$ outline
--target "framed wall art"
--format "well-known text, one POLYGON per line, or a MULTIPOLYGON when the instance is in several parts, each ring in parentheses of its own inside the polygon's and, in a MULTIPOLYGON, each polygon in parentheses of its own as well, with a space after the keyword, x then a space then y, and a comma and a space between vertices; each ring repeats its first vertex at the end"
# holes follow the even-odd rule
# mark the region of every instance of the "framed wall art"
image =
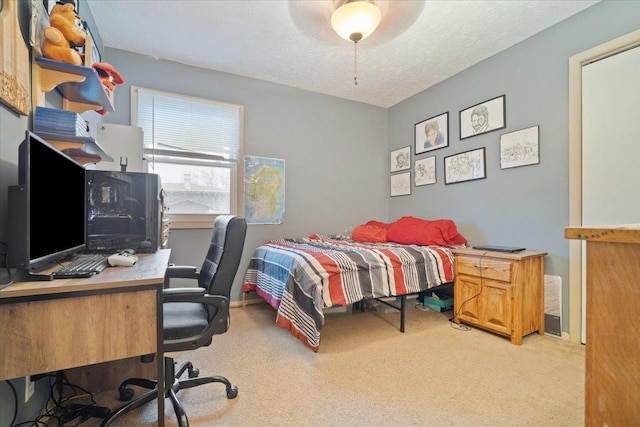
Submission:
POLYGON ((22 39, 19 18, 20 1, 0 1, 0 46, 2 46, 2 54, 0 54, 0 101, 15 112, 25 116, 29 114, 31 89, 29 49, 22 39))
POLYGON ((449 135, 448 131, 449 127, 448 112, 432 117, 414 125, 415 154, 417 155, 429 151, 449 146, 449 135))
POLYGON ((85 50, 87 50, 84 55, 89 55, 90 63, 85 64, 85 66, 91 66, 92 64, 101 62, 101 53, 99 49, 91 29, 87 22, 84 20, 83 24, 85 31, 87 35, 88 42, 85 46, 85 50))
POLYGON ((489 132, 505 128, 506 126, 506 96, 502 95, 467 108, 460 111, 460 138, 461 140, 489 132))
POLYGON ((500 163, 501 169, 506 169, 530 165, 539 164, 539 126, 535 126, 500 135, 500 163))
POLYGON ((468 181, 482 179, 486 178, 485 147, 480 148, 445 157, 444 164, 445 184, 451 184, 468 181))
POLYGON ((390 160, 390 171, 395 172, 410 169, 410 147, 408 146, 403 148, 391 151, 390 160))
MULTIPOLYGON (((49 15, 50 15, 54 5, 57 3, 57 0, 42 0, 43 3, 48 14, 49 15)), ((66 0, 66 3, 72 3, 74 7, 74 9, 77 15, 79 15, 79 0, 71 1, 66 0)))
POLYGON ((392 197, 396 196, 411 195, 411 190, 410 171, 398 174, 391 175, 390 185, 391 191, 391 195, 392 197))
POLYGON ((414 180, 415 186, 420 186, 432 184, 436 183, 436 156, 432 156, 426 158, 415 161, 414 174, 414 180))

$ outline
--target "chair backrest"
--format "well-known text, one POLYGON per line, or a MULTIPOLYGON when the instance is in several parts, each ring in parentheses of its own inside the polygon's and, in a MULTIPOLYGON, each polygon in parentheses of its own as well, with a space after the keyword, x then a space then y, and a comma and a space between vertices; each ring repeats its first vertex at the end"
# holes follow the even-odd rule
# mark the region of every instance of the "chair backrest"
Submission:
POLYGON ((221 295, 230 298, 230 291, 240 263, 247 229, 246 219, 230 215, 220 215, 215 218, 213 232, 209 248, 201 268, 198 283, 199 287, 206 288, 209 295, 221 295))

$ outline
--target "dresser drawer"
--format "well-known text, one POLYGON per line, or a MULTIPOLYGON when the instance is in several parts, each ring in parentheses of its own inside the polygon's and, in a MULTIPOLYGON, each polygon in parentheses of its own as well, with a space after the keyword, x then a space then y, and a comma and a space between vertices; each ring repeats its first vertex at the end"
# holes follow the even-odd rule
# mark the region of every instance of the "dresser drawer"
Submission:
POLYGON ((456 257, 456 274, 462 274, 496 280, 511 282, 512 276, 512 269, 513 263, 512 261, 488 258, 484 257, 466 256, 459 256, 456 257))

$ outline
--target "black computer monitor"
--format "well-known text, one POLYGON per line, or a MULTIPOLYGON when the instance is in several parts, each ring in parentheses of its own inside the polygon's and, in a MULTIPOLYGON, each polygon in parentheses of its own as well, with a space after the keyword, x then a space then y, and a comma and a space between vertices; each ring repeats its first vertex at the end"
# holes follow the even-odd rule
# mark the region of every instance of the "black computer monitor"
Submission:
POLYGON ((19 185, 9 187, 9 235, 7 265, 24 273, 25 280, 38 280, 37 271, 85 249, 85 181, 85 170, 83 166, 62 152, 53 147, 32 132, 27 131, 25 139, 19 147, 19 185))

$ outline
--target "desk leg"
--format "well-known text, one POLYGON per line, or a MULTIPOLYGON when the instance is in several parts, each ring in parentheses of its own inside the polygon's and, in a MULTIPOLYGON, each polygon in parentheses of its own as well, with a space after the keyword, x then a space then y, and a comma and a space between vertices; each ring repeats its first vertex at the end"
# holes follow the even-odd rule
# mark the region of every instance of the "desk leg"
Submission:
POLYGON ((157 371, 157 380, 158 390, 157 401, 158 415, 157 422, 158 427, 164 427, 164 415, 165 411, 164 407, 165 399, 165 371, 164 366, 163 335, 163 286, 159 286, 157 289, 157 319, 156 323, 157 327, 157 351, 156 355, 157 371))

